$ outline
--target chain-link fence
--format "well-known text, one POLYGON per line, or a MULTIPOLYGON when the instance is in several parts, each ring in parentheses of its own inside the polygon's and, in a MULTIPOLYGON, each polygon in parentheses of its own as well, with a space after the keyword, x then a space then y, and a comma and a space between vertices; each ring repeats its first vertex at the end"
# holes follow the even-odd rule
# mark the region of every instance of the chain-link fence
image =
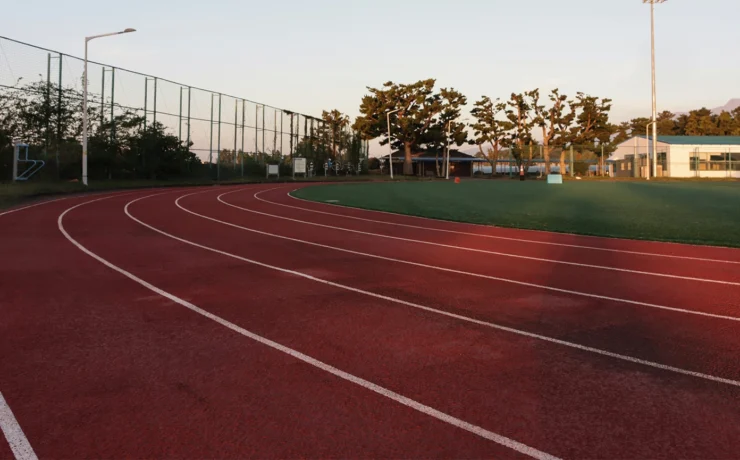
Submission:
MULTIPOLYGON (((180 175, 219 179, 263 174, 265 162, 290 165, 290 160, 303 143, 307 145, 301 156, 314 154, 324 122, 318 118, 238 97, 124 69, 88 61, 88 114, 90 125, 90 175, 94 178, 147 178, 180 175)), ((46 163, 35 179, 71 179, 79 177, 81 158, 83 59, 0 36, 0 180, 9 180, 15 144, 27 144, 28 158, 46 163)), ((367 143, 362 143, 360 157, 367 158, 367 143)), ((330 153, 335 157, 343 153, 336 148, 330 153)))

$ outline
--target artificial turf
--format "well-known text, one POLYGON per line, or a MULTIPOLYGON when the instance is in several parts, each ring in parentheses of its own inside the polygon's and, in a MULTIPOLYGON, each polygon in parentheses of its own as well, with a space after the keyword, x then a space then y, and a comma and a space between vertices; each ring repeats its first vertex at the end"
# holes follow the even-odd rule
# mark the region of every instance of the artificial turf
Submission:
POLYGON ((300 198, 322 202, 335 201, 341 205, 456 221, 520 228, 603 236, 725 246, 740 247, 740 182, 651 182, 569 181, 562 185, 548 185, 544 181, 470 180, 457 184, 445 181, 364 183, 314 186, 297 190, 294 195, 300 198))

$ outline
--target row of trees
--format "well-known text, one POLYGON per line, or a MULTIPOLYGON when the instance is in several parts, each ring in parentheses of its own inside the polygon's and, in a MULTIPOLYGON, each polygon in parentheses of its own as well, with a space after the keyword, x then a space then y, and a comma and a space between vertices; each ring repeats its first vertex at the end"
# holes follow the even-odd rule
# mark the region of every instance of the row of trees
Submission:
MULTIPOLYGON (((42 172, 48 177, 70 179, 79 177, 81 157, 82 117, 82 93, 77 89, 40 81, 29 84, 0 88, 0 172, 3 180, 10 177, 14 139, 29 144, 32 157, 47 159, 50 166, 42 172)), ((214 176, 213 167, 199 158, 186 143, 170 132, 160 123, 147 123, 146 119, 135 111, 118 107, 114 118, 102 115, 98 95, 91 95, 91 99, 98 98, 98 103, 88 105, 88 118, 90 122, 89 152, 89 175, 98 179, 166 178, 182 176, 214 176)), ((306 157, 320 170, 328 159, 358 164, 366 144, 351 130, 349 117, 336 110, 323 111, 321 119, 314 119, 294 149, 295 154, 306 157)), ((213 160, 225 177, 232 176, 228 167, 243 163, 245 174, 262 174, 265 162, 279 163, 289 167, 290 158, 278 150, 269 152, 249 153, 224 149, 213 160)))
MULTIPOLYGON (((470 114, 474 121, 460 121, 462 109, 467 103, 467 98, 455 89, 443 88, 436 90, 434 78, 410 84, 385 83, 381 88, 368 88, 369 92, 361 101, 360 114, 353 127, 367 139, 380 138, 380 144, 404 152, 404 174, 412 174, 412 154, 421 149, 442 154, 447 144, 459 147, 466 144, 479 146, 478 156, 488 159, 495 172, 497 163, 504 155, 511 156, 519 164, 530 163, 540 150, 549 174, 553 155, 559 155, 560 170, 565 172, 565 148, 571 146, 609 156, 618 145, 632 136, 644 133, 650 119, 638 118, 617 125, 610 121, 611 99, 592 96, 579 91, 572 98, 555 88, 544 96, 538 88, 521 93, 512 93, 506 101, 485 96, 474 102, 470 114), (388 115, 391 111, 390 126, 392 137, 388 138, 388 115)), ((664 111, 658 118, 658 131, 662 135, 740 135, 740 109, 714 116, 708 109, 697 110, 678 116, 664 111)))
MULTIPOLYGON (((724 110, 717 114, 706 108, 691 111, 687 113, 678 115, 668 111, 664 111, 658 114, 657 119, 658 135, 716 136, 740 136, 740 106, 730 111, 724 110)), ((640 117, 625 123, 620 124, 620 130, 635 132, 644 131, 646 126, 651 120, 645 117, 640 117)))
MULTIPOLYGON (((55 167, 57 177, 67 179, 78 177, 81 159, 82 109, 82 92, 73 88, 60 88, 45 81, 0 90, 0 150, 3 167, 9 168, 12 157, 13 139, 20 139, 30 146, 31 154, 36 158, 48 158, 55 167)), ((90 124, 89 150, 95 154, 90 156, 89 169, 90 176, 100 178, 164 178, 192 173, 202 165, 197 156, 175 136, 166 132, 165 127, 160 123, 147 124, 145 118, 130 110, 125 110, 104 121, 98 104, 89 104, 87 110, 90 124)))

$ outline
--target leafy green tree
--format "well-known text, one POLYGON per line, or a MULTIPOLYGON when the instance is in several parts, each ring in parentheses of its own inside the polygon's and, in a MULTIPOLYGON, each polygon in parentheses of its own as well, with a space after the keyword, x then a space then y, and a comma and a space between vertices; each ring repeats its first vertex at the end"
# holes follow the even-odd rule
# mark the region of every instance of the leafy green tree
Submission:
POLYGON ((392 149, 404 149, 404 175, 413 175, 412 158, 413 150, 419 147, 430 138, 430 129, 440 124, 440 115, 449 109, 454 110, 465 105, 466 97, 454 89, 441 88, 437 93, 435 89, 436 80, 429 79, 410 84, 398 84, 388 81, 381 89, 369 88, 370 94, 363 98, 360 108, 361 116, 356 119, 354 129, 361 133, 367 139, 382 137, 381 145, 391 144, 392 149), (386 114, 394 109, 399 111, 391 117, 392 140, 387 137, 388 126, 386 114))
POLYGON ((677 125, 675 119, 676 118, 675 114, 669 111, 663 111, 657 115, 657 131, 659 136, 665 136, 676 135, 677 131, 677 125))
MULTIPOLYGON (((548 97, 550 101, 550 108, 539 104, 539 89, 530 92, 533 101, 532 108, 534 112, 534 124, 541 129, 542 133, 545 166, 546 174, 550 174, 551 167, 550 162, 551 148, 553 147, 562 149, 569 139, 569 129, 575 117, 575 112, 572 110, 567 110, 568 106, 567 102, 568 96, 559 94, 559 89, 552 90, 548 97)), ((564 156, 561 160, 561 167, 564 162, 564 156)))
POLYGON ((335 109, 334 110, 322 112, 322 120, 324 121, 319 128, 320 132, 319 137, 328 141, 331 146, 332 158, 336 160, 342 149, 347 147, 349 141, 347 129, 351 123, 348 116, 335 109), (326 135, 324 137, 324 130, 326 135))
POLYGON ((709 109, 705 108, 700 108, 702 109, 690 111, 690 112, 686 121, 685 130, 685 135, 694 136, 705 136, 714 135, 715 127, 711 112, 709 109))
POLYGON ((508 102, 508 107, 506 111, 506 117, 512 123, 513 127, 509 132, 510 142, 510 151, 519 166, 524 165, 525 154, 528 150, 528 162, 525 168, 528 169, 533 157, 533 148, 535 143, 533 138, 532 131, 535 125, 532 111, 533 105, 537 103, 535 97, 539 98, 539 92, 537 90, 518 94, 512 93, 508 102))
POLYGON ((471 115, 476 120, 471 126, 474 132, 475 138, 470 143, 477 145, 479 149, 479 157, 486 159, 492 167, 492 174, 496 175, 497 164, 501 156, 502 150, 511 146, 509 131, 513 129, 513 123, 504 117, 508 105, 497 98, 494 102, 489 96, 483 96, 479 101, 475 102, 474 107, 471 111, 471 115), (483 147, 486 146, 485 152, 483 147))

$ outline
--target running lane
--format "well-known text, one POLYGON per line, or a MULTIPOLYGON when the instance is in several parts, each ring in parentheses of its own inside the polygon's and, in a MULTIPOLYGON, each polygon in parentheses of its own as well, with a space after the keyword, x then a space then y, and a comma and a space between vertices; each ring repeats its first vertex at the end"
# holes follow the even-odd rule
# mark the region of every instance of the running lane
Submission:
MULTIPOLYGON (((335 223, 321 222, 318 227, 309 220, 294 217, 291 213, 300 212, 282 208, 254 199, 253 194, 235 193, 221 197, 224 202, 240 207, 254 219, 255 214, 248 211, 262 212, 261 216, 266 217, 274 216, 275 222, 281 222, 284 229, 293 235, 298 235, 309 231, 318 235, 317 242, 346 241, 349 249, 355 249, 359 243, 372 248, 375 253, 390 257, 397 256, 432 265, 554 287, 567 290, 637 301, 722 315, 736 316, 740 305, 740 282, 725 284, 696 280, 678 279, 633 272, 606 270, 592 267, 558 264, 541 260, 517 259, 495 255, 471 252, 452 247, 443 247, 385 237, 381 234, 362 234, 366 230, 348 231, 335 223), (250 206, 241 206, 242 202, 248 202, 250 206)), ((600 264, 610 267, 609 257, 603 257, 600 264)))
MULTIPOLYGON (((643 457, 708 456, 728 458, 737 448, 739 414, 733 402, 739 397, 738 388, 612 359, 449 318, 298 277, 286 276, 278 283, 250 282, 258 271, 253 264, 222 255, 221 269, 206 273, 199 269, 200 282, 184 285, 174 274, 158 269, 154 262, 172 253, 160 242, 149 246, 144 238, 136 238, 137 244, 110 257, 155 284, 254 331, 350 372, 455 416, 553 454, 568 457, 643 457), (254 299, 273 298, 256 310, 238 305, 245 298, 254 299)), ((129 209, 135 218, 184 239, 276 265, 303 264, 302 272, 322 277, 340 272, 333 260, 269 236, 250 234, 184 213, 173 204, 173 197, 160 196, 134 203, 129 209)), ((164 265, 181 269, 185 260, 204 260, 204 250, 180 243, 182 258, 164 265)), ((400 282, 390 273, 378 279, 378 285, 400 282)), ((405 283, 422 278, 418 270, 407 270, 405 283)), ((85 243, 110 253, 103 242, 91 238, 85 243)), ((384 273, 390 264, 374 262, 377 266, 369 275, 384 273)), ((128 233, 125 223, 116 221, 110 226, 128 233)), ((359 264, 359 258, 347 255, 349 262, 359 264)), ((107 214, 104 209, 93 209, 90 213, 107 214)))
MULTIPOLYGON (((468 259, 457 254, 446 254, 436 251, 430 254, 419 250, 421 246, 387 240, 378 241, 360 235, 311 226, 285 225, 286 221, 213 204, 214 192, 186 197, 180 200, 181 206, 201 215, 262 232, 273 237, 274 254, 279 254, 288 267, 396 297, 435 306, 476 318, 491 320, 511 327, 523 327, 530 331, 615 352, 729 378, 740 378, 736 358, 740 353, 740 323, 734 320, 690 314, 695 307, 699 312, 705 305, 677 304, 689 308, 683 311, 667 310, 677 306, 666 303, 649 306, 588 297, 569 292, 546 290, 432 268, 442 266, 479 273, 487 273, 491 266, 478 258, 468 259), (422 267, 370 257, 376 255, 427 264, 432 267, 422 267), (284 235, 306 242, 300 243, 276 237, 284 235), (468 265, 481 264, 480 270, 468 269, 468 265), (357 252, 340 251, 334 248, 343 248, 357 252), (302 258, 293 257, 293 253, 301 253, 302 258)), ((520 267, 502 268, 500 276, 510 280, 519 272, 525 281, 536 281, 549 286, 549 277, 531 280, 529 271, 520 267)), ((736 316, 737 309, 727 308, 723 313, 736 316)), ((605 291, 607 295, 618 297, 622 293, 605 291)), ((577 289, 590 288, 584 281, 577 289)), ((672 291, 676 286, 664 286, 663 290, 672 291)), ((239 229, 247 236, 254 233, 239 229)), ((657 301, 663 300, 658 289, 657 301)), ((566 278, 577 276, 561 273, 566 278)), ((251 202, 244 206, 251 209, 251 202)))
MULTIPOLYGON (((57 227, 57 216, 70 206, 93 198, 80 198, 0 217, 3 237, 0 241, 0 279, 2 283, 0 334, 0 388, 39 458, 233 458, 360 457, 449 458, 454 456, 516 458, 513 451, 387 400, 354 385, 338 383, 335 377, 243 337, 144 288, 86 256, 62 236, 57 227)), ((213 289, 200 281, 200 274, 225 272, 222 258, 187 257, 179 244, 172 245, 124 217, 123 204, 141 193, 88 204, 69 213, 66 224, 76 239, 100 241, 108 253, 137 252, 139 247, 160 249, 147 263, 153 270, 173 275, 181 286, 192 286, 216 298, 222 285, 213 289)), ((0 440, 0 456, 7 459, 6 439, 0 440)), ((243 296, 238 308, 250 308, 249 295, 243 296)), ((271 273, 260 281, 267 286, 275 282, 271 273)))

